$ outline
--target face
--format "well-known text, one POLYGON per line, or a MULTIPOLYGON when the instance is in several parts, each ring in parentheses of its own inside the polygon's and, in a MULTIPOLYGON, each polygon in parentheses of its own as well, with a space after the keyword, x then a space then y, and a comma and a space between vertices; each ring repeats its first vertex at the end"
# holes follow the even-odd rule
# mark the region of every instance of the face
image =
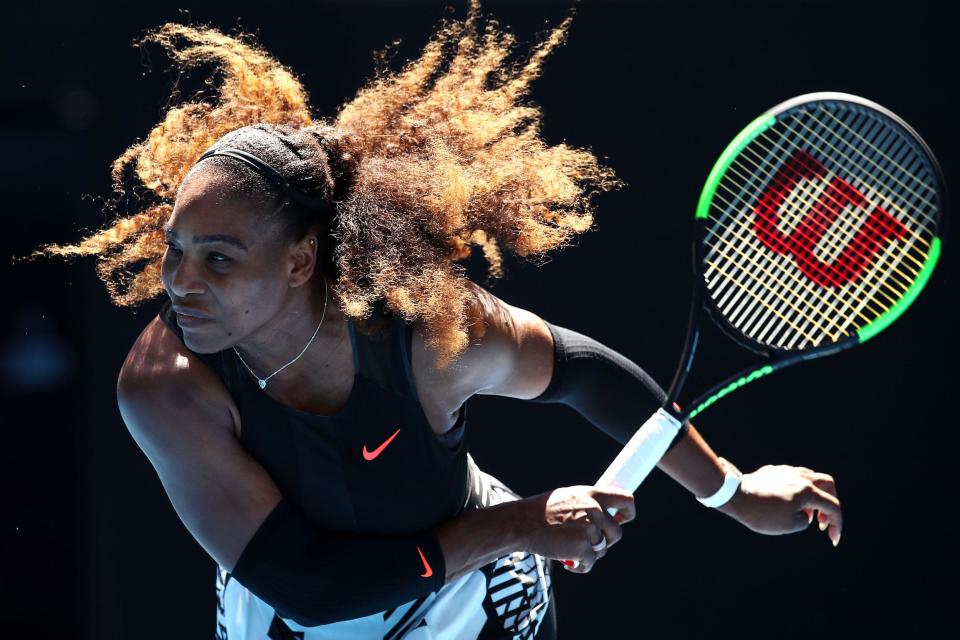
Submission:
POLYGON ((264 206, 241 198, 225 199, 226 178, 215 171, 203 171, 188 177, 177 196, 173 212, 164 229, 167 248, 162 262, 161 279, 174 308, 198 315, 204 319, 177 317, 187 347, 198 353, 212 353, 225 349, 257 334, 279 314, 289 298, 291 288, 304 283, 309 278, 314 261, 309 253, 307 237, 297 244, 279 241, 275 229, 260 221, 264 206))

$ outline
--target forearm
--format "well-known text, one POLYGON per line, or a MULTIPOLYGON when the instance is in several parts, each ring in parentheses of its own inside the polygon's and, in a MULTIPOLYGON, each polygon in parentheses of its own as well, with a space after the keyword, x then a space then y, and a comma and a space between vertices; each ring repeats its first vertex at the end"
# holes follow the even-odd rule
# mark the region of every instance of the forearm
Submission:
MULTIPOLYGON (((587 336, 546 322, 554 341, 554 370, 549 386, 541 395, 532 400, 538 402, 559 402, 572 407, 597 427, 622 444, 626 444, 655 410, 666 402, 667 394, 643 369, 627 358, 587 336)), ((715 454, 695 429, 685 422, 657 466, 698 498, 713 495, 723 484, 725 469, 715 454)), ((738 494, 719 510, 729 514, 735 505, 738 494)))
POLYGON ((508 553, 526 549, 526 539, 522 529, 521 500, 497 504, 483 509, 472 509, 439 525, 435 530, 445 559, 447 583, 487 564, 508 553))
POLYGON ((301 511, 282 499, 250 540, 231 572, 237 581, 275 609, 282 616, 305 626, 312 626, 365 616, 392 608, 440 590, 444 584, 444 557, 434 530, 397 534, 374 534, 327 531, 314 527, 301 511))
MULTIPOLYGON (((695 428, 691 424, 685 437, 679 440, 658 462, 657 467, 682 486, 699 498, 712 495, 723 485, 725 470, 721 461, 695 428)), ((739 491, 731 500, 717 509, 734 518, 739 496, 739 491)))
POLYGON ((441 589, 443 585, 508 553, 527 549, 527 540, 523 533, 524 513, 521 500, 470 510, 429 530, 404 534, 387 535, 324 531, 315 528, 298 509, 282 499, 254 535, 232 570, 233 577, 283 616, 307 627, 360 617, 395 607, 441 589))

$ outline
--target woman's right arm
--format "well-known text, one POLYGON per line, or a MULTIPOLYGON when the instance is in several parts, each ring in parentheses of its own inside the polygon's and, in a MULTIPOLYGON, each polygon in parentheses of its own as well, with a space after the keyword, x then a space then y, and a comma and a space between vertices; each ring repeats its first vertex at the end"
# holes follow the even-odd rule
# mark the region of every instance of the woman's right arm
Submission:
POLYGON ((176 512, 195 539, 220 566, 231 572, 247 543, 282 497, 278 488, 264 468, 243 449, 234 434, 233 419, 228 405, 215 392, 217 379, 211 371, 182 345, 157 318, 142 334, 129 353, 118 378, 117 397, 120 413, 131 435, 153 466, 176 512))
POLYGON ((445 584, 446 565, 435 530, 387 535, 324 531, 313 526, 301 511, 286 501, 266 470, 245 450, 235 435, 229 404, 217 395, 218 379, 165 328, 152 324, 143 333, 125 362, 118 380, 117 395, 120 412, 131 434, 151 462, 178 516, 199 544, 239 582, 283 615, 307 627, 368 615, 398 606, 438 590, 445 584))

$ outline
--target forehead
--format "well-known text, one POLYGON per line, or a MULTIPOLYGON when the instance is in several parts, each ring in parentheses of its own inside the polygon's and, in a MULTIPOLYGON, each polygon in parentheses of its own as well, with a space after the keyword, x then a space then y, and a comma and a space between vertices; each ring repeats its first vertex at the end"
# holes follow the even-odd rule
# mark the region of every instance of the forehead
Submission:
POLYGON ((184 231, 194 234, 227 234, 241 238, 249 245, 255 244, 258 237, 263 237, 268 229, 264 221, 263 205, 233 190, 228 176, 221 171, 203 171, 189 174, 178 192, 171 217, 163 227, 167 231, 179 235, 184 231))

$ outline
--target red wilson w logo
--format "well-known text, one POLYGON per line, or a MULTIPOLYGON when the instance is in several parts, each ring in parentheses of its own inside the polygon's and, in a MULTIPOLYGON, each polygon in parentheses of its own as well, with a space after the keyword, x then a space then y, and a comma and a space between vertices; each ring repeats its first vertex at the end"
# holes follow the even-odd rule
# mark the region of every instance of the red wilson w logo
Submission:
POLYGON ((798 149, 776 173, 761 196, 755 208, 754 229, 758 239, 767 247, 778 254, 792 254, 803 275, 824 287, 838 287, 860 278, 874 260, 878 251, 889 241, 902 238, 907 231, 904 225, 879 206, 874 207, 852 238, 837 233, 836 247, 845 242, 841 251, 830 263, 815 256, 814 250, 840 214, 848 207, 864 209, 870 204, 860 191, 836 174, 826 185, 817 200, 812 203, 792 232, 785 234, 778 227, 781 206, 800 180, 822 178, 828 173, 822 163, 805 151, 798 149))

